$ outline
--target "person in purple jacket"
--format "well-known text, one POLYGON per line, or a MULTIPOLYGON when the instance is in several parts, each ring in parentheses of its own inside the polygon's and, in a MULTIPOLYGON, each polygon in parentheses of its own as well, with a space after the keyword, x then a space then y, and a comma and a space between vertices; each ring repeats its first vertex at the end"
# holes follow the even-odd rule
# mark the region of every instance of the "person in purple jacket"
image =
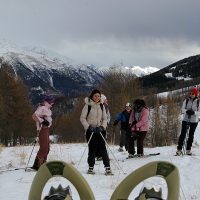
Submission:
POLYGON ((135 157, 134 156, 135 152, 136 153, 134 145, 135 139, 137 142, 137 156, 140 157, 144 155, 143 148, 143 142, 147 133, 149 129, 149 110, 146 105, 145 101, 142 99, 136 99, 133 104, 133 108, 129 119, 129 123, 131 128, 131 137, 129 137, 128 146, 129 158, 135 157))

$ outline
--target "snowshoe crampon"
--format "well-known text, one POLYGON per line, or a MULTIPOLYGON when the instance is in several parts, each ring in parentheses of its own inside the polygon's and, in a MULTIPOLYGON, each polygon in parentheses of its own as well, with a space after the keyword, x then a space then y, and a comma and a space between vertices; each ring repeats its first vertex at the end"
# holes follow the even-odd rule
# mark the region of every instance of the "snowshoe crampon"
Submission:
POLYGON ((56 188, 53 187, 53 185, 50 189, 48 196, 45 197, 44 200, 65 200, 65 199, 69 200, 73 200, 72 197, 72 193, 70 187, 68 186, 65 188, 62 187, 60 183, 59 186, 56 188))

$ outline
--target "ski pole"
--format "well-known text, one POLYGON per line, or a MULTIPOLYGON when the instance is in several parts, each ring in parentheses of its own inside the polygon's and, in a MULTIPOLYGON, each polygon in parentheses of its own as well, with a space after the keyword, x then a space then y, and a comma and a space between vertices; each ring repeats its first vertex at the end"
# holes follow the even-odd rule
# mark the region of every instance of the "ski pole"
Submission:
POLYGON ((32 150, 27 163, 25 170, 26 171, 28 167, 30 160, 31 157, 35 146, 37 142, 35 139, 34 144, 32 150))
POLYGON ((100 133, 100 134, 103 139, 105 143, 112 155, 118 165, 119 169, 121 169, 121 171, 125 174, 126 174, 123 170, 123 168, 121 167, 114 154, 110 148, 108 144, 103 136, 101 132, 100 133))
POLYGON ((78 169, 81 161, 84 155, 88 145, 89 145, 90 142, 94 133, 93 131, 87 143, 87 145, 84 150, 82 155, 78 163, 77 168, 78 169))
POLYGON ((186 128, 187 129, 185 138, 183 148, 183 155, 186 155, 187 142, 189 137, 189 133, 190 123, 190 117, 189 120, 188 119, 186 128))

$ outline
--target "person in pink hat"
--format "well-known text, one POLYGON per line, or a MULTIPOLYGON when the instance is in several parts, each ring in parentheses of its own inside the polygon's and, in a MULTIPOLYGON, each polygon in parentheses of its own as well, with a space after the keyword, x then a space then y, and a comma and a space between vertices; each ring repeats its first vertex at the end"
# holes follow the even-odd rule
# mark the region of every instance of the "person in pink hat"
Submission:
POLYGON ((181 133, 179 137, 176 155, 179 156, 183 154, 182 150, 184 144, 184 147, 185 145, 187 155, 192 155, 191 149, 193 141, 194 135, 194 133, 198 124, 199 118, 199 113, 200 115, 199 108, 199 99, 198 97, 199 93, 197 87, 193 87, 190 92, 188 97, 184 100, 181 111, 182 111, 183 116, 181 133), (184 143, 186 136, 188 130, 188 138, 186 142, 184 143))

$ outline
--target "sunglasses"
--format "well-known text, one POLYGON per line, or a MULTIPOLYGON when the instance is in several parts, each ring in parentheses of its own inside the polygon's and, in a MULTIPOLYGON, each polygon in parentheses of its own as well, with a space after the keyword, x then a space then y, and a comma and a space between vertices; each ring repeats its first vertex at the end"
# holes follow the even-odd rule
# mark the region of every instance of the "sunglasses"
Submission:
POLYGON ((195 94, 191 92, 190 95, 195 95, 195 94))

